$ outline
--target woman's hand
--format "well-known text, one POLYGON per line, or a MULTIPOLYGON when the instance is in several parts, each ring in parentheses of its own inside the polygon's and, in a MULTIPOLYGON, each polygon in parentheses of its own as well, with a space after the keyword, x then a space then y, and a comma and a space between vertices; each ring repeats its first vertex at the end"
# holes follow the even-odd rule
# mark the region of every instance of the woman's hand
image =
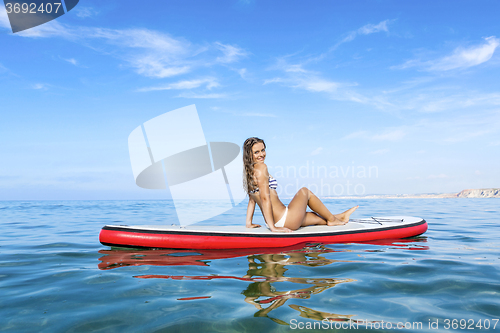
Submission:
POLYGON ((285 227, 276 227, 271 230, 273 232, 292 232, 294 231, 290 229, 285 227))
POLYGON ((246 228, 257 228, 261 227, 260 225, 251 223, 252 224, 248 224, 247 223, 246 228))

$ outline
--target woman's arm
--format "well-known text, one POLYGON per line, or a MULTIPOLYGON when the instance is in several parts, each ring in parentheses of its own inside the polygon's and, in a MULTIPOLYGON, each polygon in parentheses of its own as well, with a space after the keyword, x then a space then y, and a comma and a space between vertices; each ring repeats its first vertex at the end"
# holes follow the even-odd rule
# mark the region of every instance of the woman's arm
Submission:
POLYGON ((291 230, 287 228, 275 227, 275 223, 273 214, 272 205, 269 186, 269 176, 266 165, 263 163, 255 166, 255 173, 259 189, 259 194, 260 196, 262 213, 265 221, 269 229, 274 232, 278 231, 281 232, 290 232, 291 230))
POLYGON ((252 223, 253 217, 254 212, 256 203, 254 199, 249 195, 249 200, 247 208, 246 223, 246 227, 249 228, 256 228, 260 227, 260 225, 252 223))

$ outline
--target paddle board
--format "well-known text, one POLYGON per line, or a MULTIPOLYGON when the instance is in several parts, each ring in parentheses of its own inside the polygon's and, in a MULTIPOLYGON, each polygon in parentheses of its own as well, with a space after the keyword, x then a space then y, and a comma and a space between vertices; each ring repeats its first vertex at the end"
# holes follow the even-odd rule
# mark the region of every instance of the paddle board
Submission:
POLYGON ((228 249, 285 247, 303 243, 340 243, 363 242, 383 239, 406 238, 423 234, 428 228, 427 223, 424 219, 415 217, 395 216, 387 217, 374 217, 358 219, 351 219, 347 224, 340 226, 307 226, 290 233, 272 232, 265 227, 257 228, 247 228, 243 225, 237 226, 203 226, 191 225, 184 227, 177 225, 166 226, 162 225, 152 226, 145 225, 139 226, 115 225, 106 225, 102 229, 98 238, 103 245, 115 247, 150 248, 189 249, 228 249))

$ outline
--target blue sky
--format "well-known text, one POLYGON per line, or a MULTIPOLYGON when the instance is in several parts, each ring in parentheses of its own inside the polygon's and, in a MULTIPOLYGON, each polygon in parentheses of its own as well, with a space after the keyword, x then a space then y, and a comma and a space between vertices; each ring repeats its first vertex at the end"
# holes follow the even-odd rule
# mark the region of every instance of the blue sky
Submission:
POLYGON ((128 155, 127 138, 132 130, 149 119, 178 108, 196 104, 207 141, 224 141, 242 144, 247 137, 256 136, 266 139, 269 171, 277 177, 285 198, 300 186, 308 186, 321 196, 346 195, 457 192, 466 188, 500 187, 500 58, 498 49, 500 42, 499 3, 495 1, 241 1, 81 1, 72 11, 56 20, 24 32, 12 34, 5 11, 0 8, 0 199, 140 199, 169 198, 168 191, 144 190, 135 185, 128 155))

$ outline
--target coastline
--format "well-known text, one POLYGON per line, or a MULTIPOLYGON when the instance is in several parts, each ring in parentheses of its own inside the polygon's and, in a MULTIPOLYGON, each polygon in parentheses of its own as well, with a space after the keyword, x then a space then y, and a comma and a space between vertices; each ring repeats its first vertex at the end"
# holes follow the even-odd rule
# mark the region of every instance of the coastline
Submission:
POLYGON ((500 198, 500 188, 489 188, 487 189, 467 189, 457 193, 436 193, 414 194, 386 194, 376 195, 378 194, 370 195, 348 196, 333 196, 323 197, 323 199, 432 199, 455 198, 500 198))
POLYGON ((322 197, 322 199, 432 199, 455 198, 460 198, 454 193, 447 193, 443 194, 398 194, 376 195, 371 195, 349 196, 334 196, 322 197))

